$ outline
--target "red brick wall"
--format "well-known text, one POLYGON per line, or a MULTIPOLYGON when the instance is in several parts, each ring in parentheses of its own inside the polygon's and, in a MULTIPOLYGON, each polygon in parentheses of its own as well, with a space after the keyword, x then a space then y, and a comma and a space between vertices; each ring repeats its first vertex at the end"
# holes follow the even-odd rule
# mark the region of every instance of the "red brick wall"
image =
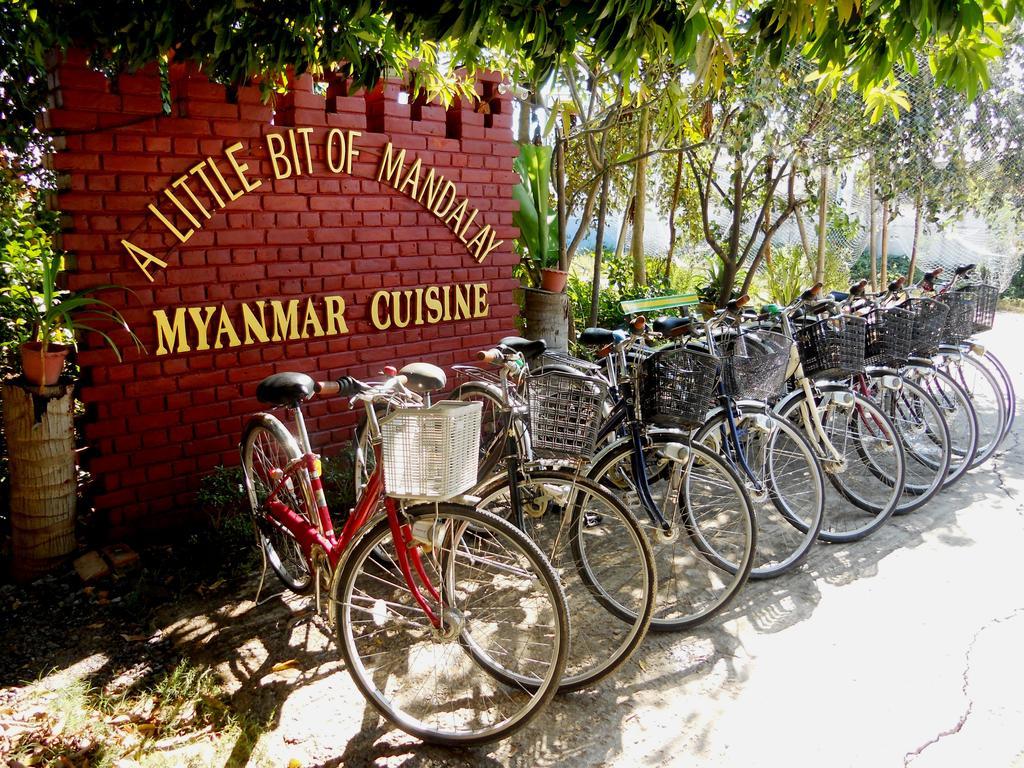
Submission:
MULTIPOLYGON (((477 101, 461 101, 450 109, 400 98, 401 82, 389 80, 371 93, 349 93, 345 82, 331 83, 327 98, 316 94, 309 76, 296 79, 293 89, 267 106, 254 86, 230 92, 185 67, 171 67, 172 115, 161 115, 160 81, 154 68, 111 81, 87 68, 82 55, 72 52, 51 72, 53 95, 43 124, 57 139, 52 162, 63 187, 54 203, 66 217, 62 246, 74 256, 69 288, 114 284, 135 291, 110 290, 102 296, 121 310, 149 352, 138 353, 124 334, 115 335, 125 353, 123 363, 95 338, 86 339, 78 358, 82 371, 81 397, 87 407, 85 464, 95 476, 94 507, 107 515, 112 537, 183 524, 193 512, 190 502, 200 478, 218 464, 238 464, 237 444, 247 416, 261 409, 254 396, 257 383, 271 373, 292 369, 327 376, 373 377, 384 364, 425 360, 448 367, 514 330, 512 188, 515 182, 510 104, 497 90, 498 76, 481 75, 477 101), (157 356, 153 310, 223 304, 229 311, 247 301, 328 296, 345 297, 348 335, 157 356), (480 264, 461 241, 423 205, 376 179, 381 148, 388 141, 452 181, 503 243, 480 264), (244 146, 236 156, 263 185, 216 211, 186 243, 180 243, 146 208, 152 202, 183 231, 190 223, 171 207, 161 191, 209 155, 225 170, 224 149, 238 141, 244 146), (488 284, 489 313, 486 318, 379 331, 369 322, 370 298, 379 289, 451 284, 470 281, 488 284), (275 181, 263 136, 292 127, 312 127, 313 173, 275 181), (351 175, 328 172, 322 148, 331 127, 363 131, 351 175), (120 244, 124 238, 166 262, 167 268, 151 268, 151 283, 120 244)), ((313 444, 330 456, 349 438, 354 415, 338 400, 312 403, 307 410, 313 444)))

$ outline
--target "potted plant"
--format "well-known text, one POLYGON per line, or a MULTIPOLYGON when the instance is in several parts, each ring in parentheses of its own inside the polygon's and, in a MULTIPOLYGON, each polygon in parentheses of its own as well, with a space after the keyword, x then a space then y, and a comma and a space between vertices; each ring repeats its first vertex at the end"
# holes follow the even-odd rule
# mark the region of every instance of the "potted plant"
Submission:
POLYGON ((112 285, 102 285, 75 292, 60 289, 57 278, 63 267, 63 254, 42 253, 37 269, 24 269, 12 276, 16 280, 2 289, 9 316, 20 319, 22 327, 29 327, 28 339, 19 347, 22 372, 28 382, 41 387, 56 384, 63 369, 65 360, 71 349, 76 347, 76 335, 82 332, 98 333, 121 360, 121 352, 115 341, 99 325, 111 323, 125 330, 137 348, 144 349, 141 343, 117 309, 93 294, 116 287, 112 285))
POLYGON ((528 143, 520 146, 520 154, 514 162, 514 167, 520 176, 520 183, 513 188, 513 197, 519 204, 519 210, 513 214, 513 222, 521 231, 516 243, 523 268, 532 286, 556 293, 564 292, 568 275, 566 271, 559 269, 558 258, 558 226, 557 217, 550 207, 550 175, 552 148, 528 143))

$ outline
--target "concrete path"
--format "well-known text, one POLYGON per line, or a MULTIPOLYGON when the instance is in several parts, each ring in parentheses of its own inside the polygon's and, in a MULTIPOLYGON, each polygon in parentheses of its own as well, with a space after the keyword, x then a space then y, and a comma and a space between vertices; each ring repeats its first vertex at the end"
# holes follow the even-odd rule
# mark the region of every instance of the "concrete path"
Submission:
MULTIPOLYGON (((444 765, 583 766, 874 766, 1024 766, 1024 591, 1019 570, 1024 550, 1024 464, 1019 456, 1023 419, 995 459, 916 513, 896 520, 870 539, 850 545, 819 546, 800 571, 772 581, 750 584, 727 615, 688 635, 651 635, 624 671, 595 691, 559 698, 533 727, 489 751, 449 752, 424 746, 379 722, 353 686, 318 627, 307 622, 288 624, 302 603, 281 595, 256 608, 242 597, 213 613, 195 617, 185 605, 167 619, 165 635, 216 664, 232 680, 237 702, 267 716, 269 727, 250 754, 235 754, 255 765, 337 765, 424 766, 444 765), (294 659, 294 668, 273 672, 274 663, 294 659)), ((1002 314, 986 341, 1013 370, 1019 391, 1024 393, 1024 315, 1002 314)))

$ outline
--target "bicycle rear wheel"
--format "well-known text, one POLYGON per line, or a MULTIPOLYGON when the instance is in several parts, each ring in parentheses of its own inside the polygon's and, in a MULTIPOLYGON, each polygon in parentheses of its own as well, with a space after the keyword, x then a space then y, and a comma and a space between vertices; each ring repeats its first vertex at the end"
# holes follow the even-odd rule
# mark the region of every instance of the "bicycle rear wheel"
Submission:
POLYGON ((248 423, 242 438, 241 451, 244 482, 254 518, 259 542, 271 567, 286 587, 300 594, 308 592, 312 582, 309 562, 299 543, 287 529, 268 514, 265 505, 271 493, 285 480, 275 498, 311 523, 316 519, 312 491, 306 471, 299 468, 285 479, 285 470, 301 457, 301 453, 295 440, 282 423, 271 414, 258 414, 248 423))
POLYGON ((420 545, 409 550, 420 554, 425 573, 438 595, 421 588, 422 596, 441 621, 435 627, 412 594, 399 569, 397 551, 388 520, 381 520, 354 544, 334 578, 331 589, 340 650, 354 682, 371 704, 395 726, 425 741, 451 746, 469 746, 501 739, 528 724, 556 692, 565 664, 570 639, 566 600, 553 569, 534 543, 509 523, 477 509, 442 502, 407 508, 403 515, 420 545))
POLYGON ((560 689, 563 693, 592 686, 612 673, 628 659, 648 631, 655 604, 657 583, 653 555, 649 544, 637 521, 614 495, 595 483, 566 470, 531 471, 515 483, 521 509, 514 509, 512 490, 506 477, 496 477, 472 493, 481 499, 477 507, 518 524, 543 551, 555 569, 565 590, 570 614, 570 651, 560 689))

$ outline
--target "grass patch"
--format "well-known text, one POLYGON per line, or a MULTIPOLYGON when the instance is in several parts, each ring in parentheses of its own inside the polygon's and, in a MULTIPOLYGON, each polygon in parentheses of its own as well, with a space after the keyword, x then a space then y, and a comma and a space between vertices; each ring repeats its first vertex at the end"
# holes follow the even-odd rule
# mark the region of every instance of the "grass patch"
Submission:
POLYGON ((135 765, 151 768, 182 766, 230 765, 232 755, 249 755, 268 724, 234 711, 215 672, 208 667, 194 665, 183 659, 177 666, 145 689, 112 697, 80 680, 48 690, 42 682, 31 686, 12 706, 0 707, 0 754, 25 766, 89 766, 95 768, 135 765))
POLYGON ((1006 297, 998 299, 997 309, 1001 311, 1007 311, 1019 313, 1024 313, 1024 298, 1011 298, 1006 297))

